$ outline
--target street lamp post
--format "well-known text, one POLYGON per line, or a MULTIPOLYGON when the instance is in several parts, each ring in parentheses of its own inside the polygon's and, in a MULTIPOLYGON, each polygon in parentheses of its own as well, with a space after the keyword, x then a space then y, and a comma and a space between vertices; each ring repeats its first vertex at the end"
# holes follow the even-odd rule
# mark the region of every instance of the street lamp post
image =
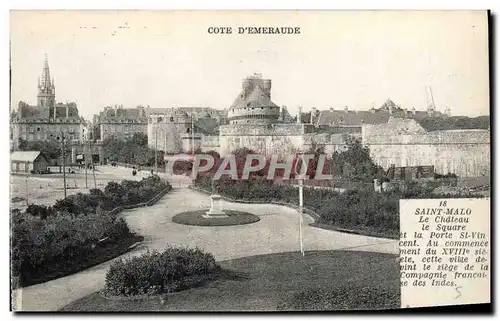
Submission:
POLYGON ((83 131, 84 135, 83 139, 84 149, 84 162, 85 170, 84 168, 85 174, 85 187, 87 190, 88 186, 87 169, 88 165, 88 158, 87 141, 87 137, 85 134, 85 128, 83 131))
POLYGON ((92 141, 91 140, 87 140, 88 144, 88 148, 90 151, 90 162, 92 166, 92 170, 94 183, 94 188, 97 189, 96 180, 95 172, 95 168, 92 157, 92 144, 91 146, 92 141))
POLYGON ((159 124, 158 119, 156 119, 155 134, 155 169, 156 175, 158 175, 158 159, 157 155, 158 143, 158 128, 159 124))
MULTIPOLYGON (((298 173, 299 187, 299 234, 300 250, 302 255, 305 256, 304 246, 303 241, 303 210, 304 212, 303 203, 303 188, 304 178, 307 173, 307 165, 304 171, 304 168, 303 170, 305 164, 304 163, 304 159, 302 154, 301 152, 298 156, 301 161, 300 173, 298 173)), ((298 160, 295 166, 295 172, 297 175, 297 166, 298 160)))
POLYGON ((194 111, 191 116, 191 128, 192 144, 192 154, 194 157, 195 152, 194 137, 194 111))
MULTIPOLYGON (((195 159, 195 155, 194 138, 194 112, 192 112, 191 117, 191 128, 192 146, 192 160, 194 163, 195 159)), ((192 177, 192 184, 194 188, 195 184, 196 177, 192 177)))
POLYGON ((300 250, 303 256, 305 255, 303 243, 303 233, 302 229, 303 221, 303 179, 299 177, 299 230, 300 246, 300 250))
POLYGON ((62 158, 63 175, 64 193, 64 198, 68 197, 67 196, 66 183, 66 175, 65 168, 66 170, 65 161, 65 137, 63 133, 61 131, 61 140, 62 158))
POLYGON ((26 175, 25 186, 26 198, 25 196, 26 202, 26 206, 29 206, 28 193, 28 183, 29 171, 26 175))

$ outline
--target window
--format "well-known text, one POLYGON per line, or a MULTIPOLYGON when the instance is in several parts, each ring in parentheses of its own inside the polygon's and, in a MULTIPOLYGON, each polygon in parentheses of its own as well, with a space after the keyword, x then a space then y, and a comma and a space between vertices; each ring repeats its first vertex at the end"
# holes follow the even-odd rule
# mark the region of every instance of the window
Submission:
POLYGON ((174 122, 174 117, 170 117, 170 122, 174 122))

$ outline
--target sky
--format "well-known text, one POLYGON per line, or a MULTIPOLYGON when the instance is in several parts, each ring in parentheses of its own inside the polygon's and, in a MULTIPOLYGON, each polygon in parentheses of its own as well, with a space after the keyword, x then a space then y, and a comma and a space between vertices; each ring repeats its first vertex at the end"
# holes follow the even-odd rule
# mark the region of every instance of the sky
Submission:
POLYGON ((51 74, 55 79, 57 102, 76 101, 81 115, 88 119, 108 105, 118 104, 130 109, 141 104, 159 108, 182 106, 209 106, 219 109, 228 108, 240 91, 242 79, 257 72, 272 80, 272 101, 280 106, 285 105, 293 115, 301 105, 306 112, 311 108, 367 110, 373 106, 379 107, 388 97, 403 108, 425 110, 425 87, 431 85, 437 110, 442 111, 449 107, 453 115, 479 116, 489 114, 488 37, 487 15, 485 11, 260 11, 233 12, 222 11, 11 11, 11 107, 15 109, 20 100, 36 105, 37 81, 42 71, 45 53, 48 57, 51 74), (235 29, 241 26, 281 26, 300 27, 300 34, 287 35, 237 34, 235 29), (208 34, 209 26, 232 27, 233 34, 208 34))

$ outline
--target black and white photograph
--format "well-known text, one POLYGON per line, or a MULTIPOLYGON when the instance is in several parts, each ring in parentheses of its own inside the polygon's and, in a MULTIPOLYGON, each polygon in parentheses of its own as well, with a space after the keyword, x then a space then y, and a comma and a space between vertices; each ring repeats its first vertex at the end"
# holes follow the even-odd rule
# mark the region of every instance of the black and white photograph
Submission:
POLYGON ((489 11, 364 11, 250 10, 228 11, 138 10, 11 10, 10 15, 10 109, 9 116, 10 282, 11 312, 223 312, 388 311, 409 308, 490 303, 490 238, 491 146, 489 37, 490 19, 489 11))

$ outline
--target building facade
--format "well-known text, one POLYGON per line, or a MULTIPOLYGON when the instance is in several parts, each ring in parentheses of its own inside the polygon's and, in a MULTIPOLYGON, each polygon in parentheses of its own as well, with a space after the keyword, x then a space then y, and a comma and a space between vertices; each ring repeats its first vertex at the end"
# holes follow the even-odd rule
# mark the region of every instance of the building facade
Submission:
POLYGON ((208 137, 218 137, 219 126, 227 122, 227 110, 219 110, 209 107, 171 107, 173 108, 149 109, 148 124, 147 128, 148 142, 149 147, 171 153, 188 152, 202 148, 202 138, 209 139, 208 137))
POLYGON ((121 106, 114 105, 116 106, 107 106, 99 115, 97 120, 96 120, 99 131, 98 135, 101 141, 114 137, 128 137, 132 136, 136 133, 141 133, 147 136, 147 117, 145 107, 141 106, 134 108, 123 108, 122 104, 121 106))
POLYGON ((13 148, 17 149, 21 140, 29 141, 52 140, 57 141, 64 137, 67 141, 76 143, 81 140, 83 128, 83 119, 79 116, 77 106, 75 102, 65 103, 57 103, 55 95, 55 85, 54 80, 50 75, 50 71, 47 57, 46 57, 41 77, 38 80, 38 85, 37 106, 30 105, 23 101, 19 102, 17 111, 11 117, 11 131, 13 148))

